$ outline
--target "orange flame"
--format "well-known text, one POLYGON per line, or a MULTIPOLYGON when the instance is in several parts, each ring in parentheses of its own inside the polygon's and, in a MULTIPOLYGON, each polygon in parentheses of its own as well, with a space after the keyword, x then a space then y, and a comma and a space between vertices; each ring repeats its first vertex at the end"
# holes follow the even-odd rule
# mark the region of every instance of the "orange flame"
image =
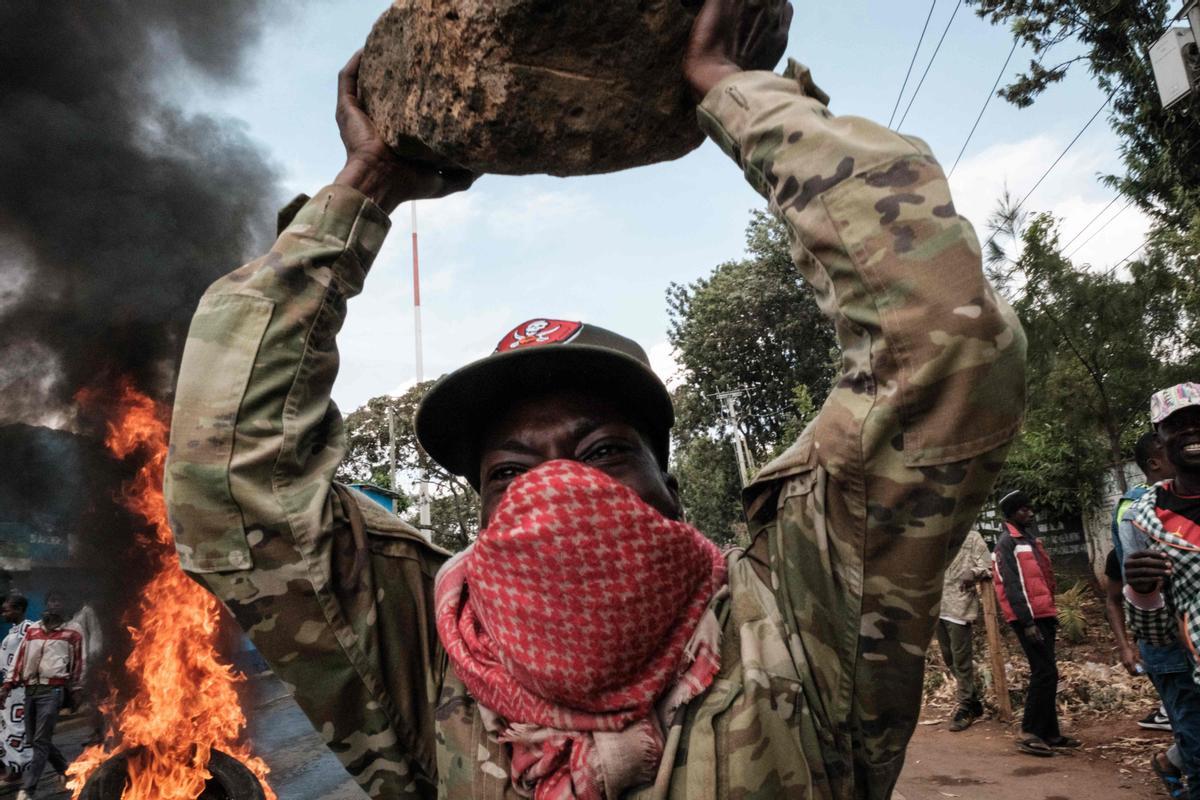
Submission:
MULTIPOLYGON (((117 412, 108 423, 107 448, 120 460, 140 455, 144 460, 135 477, 124 485, 120 499, 122 505, 148 522, 152 535, 140 537, 139 544, 150 551, 154 560, 154 576, 145 588, 142 601, 129 619, 133 648, 125 667, 136 687, 131 699, 118 704, 114 692, 101 707, 116 733, 114 743, 89 747, 68 769, 73 800, 77 800, 89 776, 111 756, 140 747, 128 761, 129 781, 122 800, 196 800, 210 775, 206 768, 212 749, 219 749, 239 759, 258 777, 269 800, 276 798, 265 779, 270 769, 240 740, 246 721, 234 687, 243 680, 217 652, 221 610, 215 598, 185 575, 175 557, 174 540, 168 524, 162 483, 169 431, 162 410, 154 401, 123 380, 118 389, 117 412)), ((84 389, 75 399, 84 406, 104 399, 106 393, 84 389)))

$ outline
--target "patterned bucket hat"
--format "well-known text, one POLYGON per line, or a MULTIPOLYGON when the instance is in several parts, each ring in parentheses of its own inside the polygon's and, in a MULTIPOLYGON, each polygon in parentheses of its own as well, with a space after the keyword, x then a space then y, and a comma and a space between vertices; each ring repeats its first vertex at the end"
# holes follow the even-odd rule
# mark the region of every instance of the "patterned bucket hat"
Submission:
POLYGON ((1182 383, 1170 388, 1159 391, 1152 396, 1150 413, 1152 424, 1157 425, 1176 412, 1191 406, 1200 406, 1200 383, 1182 383))

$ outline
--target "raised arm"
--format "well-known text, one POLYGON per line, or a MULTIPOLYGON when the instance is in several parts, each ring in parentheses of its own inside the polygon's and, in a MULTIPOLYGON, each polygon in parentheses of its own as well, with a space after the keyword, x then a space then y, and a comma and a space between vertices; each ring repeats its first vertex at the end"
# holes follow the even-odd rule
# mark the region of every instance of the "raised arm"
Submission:
POLYGON ((752 64, 739 54, 737 30, 771 30, 768 20, 746 27, 737 0, 708 0, 698 21, 692 62, 708 65, 689 72, 696 95, 705 92, 699 115, 704 130, 736 163, 789 229, 793 257, 834 326, 844 354, 841 374, 819 416, 789 452, 763 470, 746 494, 752 534, 767 537, 776 594, 799 669, 813 673, 812 714, 832 735, 825 754, 826 770, 850 796, 886 797, 894 784, 919 708, 924 655, 940 604, 943 571, 988 494, 1019 425, 1024 405, 1024 336, 1014 314, 983 277, 979 244, 969 223, 956 212, 944 174, 924 143, 859 118, 834 116, 806 69, 792 62, 785 76, 741 69, 752 64))
POLYGON ((224 600, 337 755, 372 797, 424 797, 433 794, 433 729, 428 671, 431 652, 424 595, 433 570, 420 556, 392 558, 383 574, 376 574, 375 561, 413 548, 401 542, 377 548, 366 543, 360 511, 351 493, 335 489, 333 475, 346 450, 341 417, 330 396, 339 361, 335 338, 345 318, 347 300, 358 294, 388 230, 387 212, 402 200, 443 194, 470 183, 469 176, 446 175, 395 159, 378 140, 355 98, 356 56, 339 77, 338 121, 347 150, 346 164, 333 183, 299 206, 269 253, 217 281, 201 299, 190 330, 178 379, 165 488, 182 567, 224 600), (387 580, 387 603, 378 603, 387 580))

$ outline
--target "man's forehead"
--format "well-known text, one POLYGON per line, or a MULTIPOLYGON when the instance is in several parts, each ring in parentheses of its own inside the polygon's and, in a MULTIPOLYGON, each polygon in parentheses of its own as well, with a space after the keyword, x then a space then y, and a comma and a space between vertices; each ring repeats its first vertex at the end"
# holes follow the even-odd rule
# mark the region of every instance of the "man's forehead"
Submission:
POLYGON ((486 451, 511 438, 531 435, 550 434, 580 438, 599 427, 610 424, 631 424, 627 414, 614 402, 604 397, 573 390, 564 390, 539 393, 514 400, 495 417, 485 429, 482 444, 486 451))
POLYGON ((1177 426, 1182 423, 1193 422, 1200 419, 1200 406, 1188 406, 1173 413, 1162 420, 1160 427, 1170 427, 1177 426))

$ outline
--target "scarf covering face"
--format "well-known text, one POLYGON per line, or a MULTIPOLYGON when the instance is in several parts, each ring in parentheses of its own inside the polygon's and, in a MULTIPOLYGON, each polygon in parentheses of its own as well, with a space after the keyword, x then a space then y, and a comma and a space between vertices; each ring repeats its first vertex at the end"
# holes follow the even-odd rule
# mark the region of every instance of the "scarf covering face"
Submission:
POLYGON ((629 488, 601 472, 575 461, 555 460, 541 465, 511 482, 488 527, 481 531, 475 544, 448 562, 438 574, 435 590, 437 631, 457 674, 480 706, 485 725, 513 746, 511 782, 520 794, 543 800, 616 798, 622 789, 653 780, 664 747, 660 720, 706 689, 719 669, 719 625, 708 605, 726 583, 726 565, 720 550, 693 527, 666 518, 629 488))

